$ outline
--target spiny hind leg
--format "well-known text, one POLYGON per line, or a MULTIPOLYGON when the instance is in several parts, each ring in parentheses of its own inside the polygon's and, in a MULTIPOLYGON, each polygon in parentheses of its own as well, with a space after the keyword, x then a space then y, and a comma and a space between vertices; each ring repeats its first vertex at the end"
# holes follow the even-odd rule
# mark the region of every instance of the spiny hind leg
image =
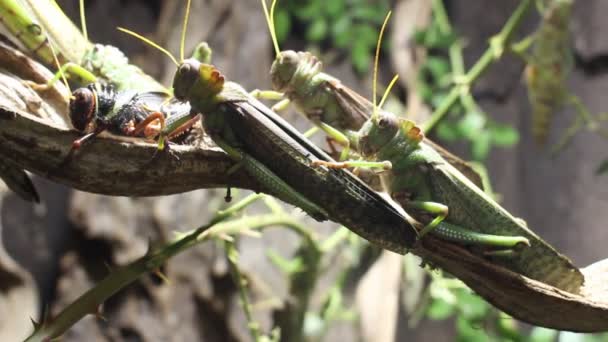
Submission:
POLYGON ((379 169, 384 171, 392 169, 392 163, 389 161, 385 161, 377 162, 361 160, 350 160, 342 162, 332 162, 317 160, 311 162, 311 166, 314 167, 324 166, 330 168, 340 169, 349 168, 379 169))
POLYGON ((443 239, 465 245, 470 245, 497 248, 493 250, 483 252, 483 254, 491 256, 510 256, 516 254, 522 246, 530 247, 530 243, 528 239, 522 236, 505 236, 481 233, 470 230, 457 225, 446 222, 441 222, 432 232, 432 234, 443 239))

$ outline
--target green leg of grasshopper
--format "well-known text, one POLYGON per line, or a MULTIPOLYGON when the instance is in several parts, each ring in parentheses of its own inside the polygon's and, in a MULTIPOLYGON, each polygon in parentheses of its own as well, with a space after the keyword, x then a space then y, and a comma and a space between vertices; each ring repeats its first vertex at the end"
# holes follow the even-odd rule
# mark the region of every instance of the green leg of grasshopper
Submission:
POLYGON ((31 87, 37 90, 43 90, 51 88, 62 76, 62 75, 71 76, 71 77, 76 76, 81 80, 79 83, 93 83, 97 81, 97 77, 86 69, 79 65, 74 63, 69 62, 64 64, 46 84, 38 84, 30 82, 27 82, 31 87))
POLYGON ((332 168, 365 168, 376 169, 389 170, 393 167, 390 161, 383 161, 377 162, 361 160, 349 160, 342 162, 331 162, 317 161, 312 163, 313 166, 326 166, 332 168))
POLYGON ((284 100, 284 94, 280 92, 270 90, 266 90, 254 89, 250 94, 254 97, 260 99, 275 101, 284 100))
POLYGON ((510 249, 522 244, 530 247, 530 243, 527 238, 519 236, 501 236, 479 233, 475 232, 447 222, 443 222, 438 224, 435 230, 433 230, 433 234, 443 239, 452 241, 463 244, 478 245, 507 248, 504 250, 489 252, 485 254, 500 255, 508 255, 513 251, 510 249))
MULTIPOLYGON (((303 209, 307 213, 316 219, 321 220, 327 219, 327 212, 306 198, 294 189, 264 165, 249 155, 238 149, 231 146, 215 136, 214 140, 218 146, 224 150, 231 158, 238 162, 236 168, 241 167, 245 168, 246 172, 253 177, 268 191, 272 194, 285 201, 303 209)), ((236 169, 231 169, 232 173, 236 169)))
POLYGON ((291 101, 287 98, 285 98, 284 93, 279 92, 270 90, 264 90, 254 89, 250 94, 254 97, 260 99, 275 101, 280 101, 271 107, 271 109, 276 112, 281 112, 287 108, 291 101))
MULTIPOLYGON (((444 221, 448 213, 448 207, 440 203, 425 201, 409 201, 408 207, 426 211, 431 213, 439 215, 429 223, 420 233, 420 237, 424 236, 426 233, 431 232, 435 235, 448 240, 467 245, 471 244, 503 248, 512 248, 520 244, 530 245, 528 239, 520 236, 502 236, 478 233, 444 221)), ((366 161, 347 161, 334 163, 326 162, 316 162, 311 164, 314 166, 324 166, 338 168, 349 168, 353 167, 366 168, 382 168, 386 170, 392 169, 389 161, 374 162, 366 161)), ((416 179, 411 179, 408 183, 416 183, 416 179)))
POLYGON ((419 234, 419 237, 423 237, 427 233, 437 228, 440 223, 447 217, 448 213, 448 207, 440 203, 433 202, 417 201, 412 201, 408 203, 409 207, 425 211, 437 215, 427 226, 423 228, 419 234))

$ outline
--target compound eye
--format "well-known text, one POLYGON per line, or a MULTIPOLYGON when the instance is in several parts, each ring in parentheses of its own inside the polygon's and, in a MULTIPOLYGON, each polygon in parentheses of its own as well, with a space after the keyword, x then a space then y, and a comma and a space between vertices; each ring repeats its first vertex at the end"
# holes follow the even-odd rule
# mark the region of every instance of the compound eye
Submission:
POLYGON ((380 128, 385 128, 389 126, 390 122, 389 118, 383 117, 379 120, 378 124, 380 128))
POLYGON ((96 103, 95 94, 89 88, 79 88, 73 92, 69 107, 70 112, 69 114, 72 125, 79 131, 85 131, 90 122, 94 119, 96 103))

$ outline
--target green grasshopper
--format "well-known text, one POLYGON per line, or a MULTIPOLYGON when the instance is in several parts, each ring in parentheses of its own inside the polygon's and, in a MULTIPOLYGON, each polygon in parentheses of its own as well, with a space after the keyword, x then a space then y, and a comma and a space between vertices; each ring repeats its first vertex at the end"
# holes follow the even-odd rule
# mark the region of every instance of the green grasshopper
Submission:
POLYGON ((525 77, 532 109, 532 133, 538 144, 542 144, 546 141, 553 113, 568 101, 568 93, 565 84, 568 73, 572 63, 569 34, 569 21, 572 8, 573 0, 550 0, 542 14, 542 23, 535 34, 531 54, 526 58, 527 62, 525 77))
MULTIPOLYGON (((258 98, 275 99, 283 99, 272 108, 279 111, 286 107, 292 101, 297 110, 305 116, 328 135, 328 141, 330 148, 334 150, 332 140, 347 147, 342 152, 340 159, 344 159, 349 152, 347 137, 341 132, 358 130, 368 120, 373 108, 371 102, 348 87, 342 84, 340 80, 328 74, 323 72, 322 62, 315 56, 308 52, 280 51, 274 24, 274 11, 277 1, 273 0, 269 12, 267 8, 265 0, 261 0, 276 55, 270 71, 273 91, 265 91, 255 90, 252 94, 258 98)), ((441 155, 479 187, 483 188, 481 177, 470 165, 441 147, 427 138, 425 141, 435 148, 441 155)))
MULTIPOLYGON (((310 167, 313 161, 334 161, 330 157, 309 141, 290 125, 234 82, 226 82, 223 75, 213 66, 192 59, 182 60, 179 64, 169 53, 165 51, 178 66, 173 83, 174 95, 179 100, 188 101, 192 107, 191 117, 202 115, 204 129, 217 144, 237 163, 235 168, 241 167, 261 185, 262 190, 302 209, 312 217, 320 221, 331 219, 348 227, 363 237, 387 249, 402 253, 412 246, 416 238, 416 231, 395 206, 376 193, 348 171, 310 167)), ((186 18, 182 35, 182 46, 187 22, 186 18)), ((187 19, 190 6, 189 0, 186 12, 187 19)))
MULTIPOLYGON (((423 236, 428 232, 436 233, 437 228, 451 233, 442 233, 439 237, 490 249, 483 254, 494 258, 495 262, 521 274, 567 291, 578 292, 584 281, 583 276, 567 257, 560 254, 551 246, 527 228, 523 221, 514 217, 494 201, 441 156, 433 147, 425 142, 421 130, 411 121, 399 118, 394 114, 378 109, 374 100, 371 105, 373 109, 371 116, 357 132, 346 132, 349 143, 366 161, 357 160, 338 163, 316 162, 312 164, 328 167, 346 167, 381 168, 389 170, 381 174, 382 181, 390 195, 417 220, 426 225, 419 234, 423 236), (483 240, 477 238, 478 233, 482 234, 483 240)), ((376 56, 376 63, 374 71, 374 89, 375 85, 381 30, 376 56)), ((362 100, 358 97, 352 101, 362 100)))
POLYGON ((139 68, 129 63, 127 57, 118 49, 112 46, 96 44, 91 44, 86 36, 86 29, 83 0, 80 1, 81 15, 84 37, 53 0, 0 0, 0 20, 15 37, 40 60, 49 66, 55 66, 55 60, 63 64, 53 79, 45 86, 50 87, 66 72, 72 76, 77 76, 78 83, 84 85, 95 82, 99 76, 104 82, 115 84, 117 90, 154 91, 167 91, 165 87, 146 74, 139 68))

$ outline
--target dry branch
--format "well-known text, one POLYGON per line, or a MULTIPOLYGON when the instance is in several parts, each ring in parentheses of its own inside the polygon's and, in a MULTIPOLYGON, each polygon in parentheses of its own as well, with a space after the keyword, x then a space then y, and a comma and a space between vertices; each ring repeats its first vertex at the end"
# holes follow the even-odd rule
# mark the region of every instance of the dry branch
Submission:
MULTIPOLYGON (((66 164, 62 164, 70 149, 72 141, 78 137, 77 133, 49 119, 37 117, 34 113, 24 111, 25 106, 10 105, 5 94, 0 100, 0 160, 8 159, 23 168, 55 181, 81 190, 108 195, 137 196, 165 195, 203 188, 232 186, 253 189, 257 188, 256 184, 242 172, 228 175, 227 171, 233 164, 221 150, 209 144, 173 147, 172 154, 164 153, 152 161, 156 145, 137 141, 128 141, 115 137, 101 137, 78 153, 75 159, 66 164)), ((421 245, 413 251, 432 264, 443 269, 462 280, 480 295, 500 309, 517 318, 532 324, 563 330, 594 332, 608 330, 608 260, 594 264, 583 270, 586 284, 580 295, 571 294, 496 266, 458 246, 427 236, 421 245)), ((11 49, 13 56, 7 59, 6 46, 2 45, 3 51, 0 55, 0 64, 6 69, 39 68, 18 52, 11 49)), ((13 87, 15 97, 29 92, 21 82, 3 82, 4 76, 0 81, 2 88, 13 87)), ((10 75, 2 71, 0 75, 10 75)))

